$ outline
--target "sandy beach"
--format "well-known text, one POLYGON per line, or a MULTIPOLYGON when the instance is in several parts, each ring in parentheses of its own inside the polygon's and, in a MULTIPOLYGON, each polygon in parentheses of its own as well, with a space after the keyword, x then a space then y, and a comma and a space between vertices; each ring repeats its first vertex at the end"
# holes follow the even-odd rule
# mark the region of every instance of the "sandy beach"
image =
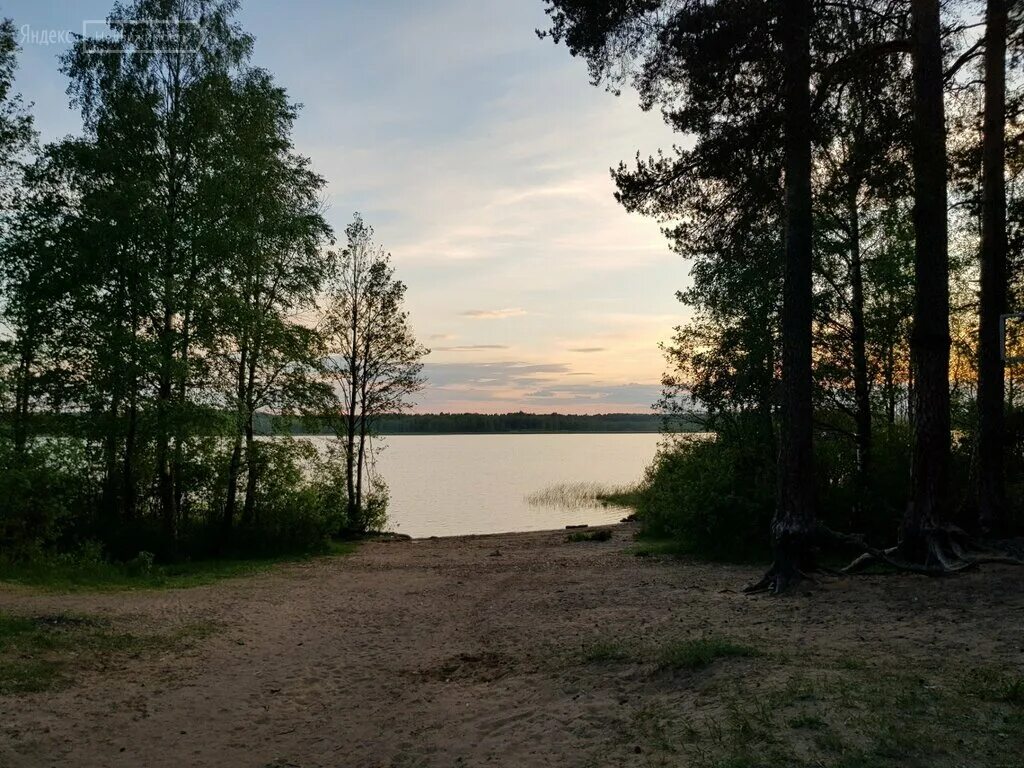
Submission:
MULTIPOLYGON (((715 722, 733 723, 732 709, 793 687, 795 680, 866 680, 889 674, 940 675, 975 667, 1024 668, 1024 599, 1019 570, 1001 566, 943 581, 897 575, 825 580, 782 599, 743 596, 740 588, 757 574, 757 569, 631 554, 633 527, 623 524, 609 541, 569 543, 565 531, 364 544, 355 555, 281 567, 267 574, 187 590, 61 595, 0 587, 0 608, 25 617, 66 612, 106 617, 119 626, 167 631, 204 622, 213 629, 184 652, 145 654, 81 672, 74 683, 57 691, 0 697, 0 766, 160 767, 517 766, 716 765, 715 722), (652 659, 606 651, 705 637, 727 638, 758 651, 756 657, 721 659, 701 669, 667 669, 652 659)), ((789 727, 785 748, 815 760, 817 734, 789 727)), ((844 749, 859 749, 864 740, 854 719, 837 717, 833 728, 844 749)), ((981 759, 986 743, 966 735, 977 765, 1002 765, 1000 754, 981 759)), ((1004 733, 1006 766, 1018 757, 1023 733, 1004 733)), ((796 693, 761 718, 803 710, 796 693)), ((953 754, 948 761, 932 756, 930 765, 960 765, 953 754)))

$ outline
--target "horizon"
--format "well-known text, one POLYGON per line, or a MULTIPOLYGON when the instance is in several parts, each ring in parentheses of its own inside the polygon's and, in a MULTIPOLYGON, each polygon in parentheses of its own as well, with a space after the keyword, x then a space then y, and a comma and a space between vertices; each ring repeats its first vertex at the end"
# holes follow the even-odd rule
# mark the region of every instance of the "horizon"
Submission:
MULTIPOLYGON (((657 113, 642 113, 632 92, 617 98, 588 84, 585 65, 535 34, 547 24, 541 3, 513 7, 498 0, 441 0, 426 7, 407 1, 384 4, 302 2, 283 13, 264 0, 242 3, 238 22, 256 38, 252 65, 268 69, 294 102, 305 104, 296 125, 295 146, 327 180, 327 217, 338 237, 356 210, 375 228, 377 241, 393 255, 399 278, 409 286, 407 298, 414 329, 433 353, 425 360, 428 383, 413 412, 647 413, 660 394, 663 358, 659 346, 689 314, 674 296, 687 282, 687 265, 668 247, 656 221, 628 213, 616 202, 609 168, 672 143, 674 137, 657 113), (294 57, 295 40, 301 40, 307 56, 294 57)), ((80 117, 69 106, 57 58, 67 49, 65 33, 80 31, 84 21, 107 18, 110 0, 84 0, 71 7, 53 0, 16 0, 1 7, 23 35, 16 87, 32 107, 43 142, 82 132, 80 117)))

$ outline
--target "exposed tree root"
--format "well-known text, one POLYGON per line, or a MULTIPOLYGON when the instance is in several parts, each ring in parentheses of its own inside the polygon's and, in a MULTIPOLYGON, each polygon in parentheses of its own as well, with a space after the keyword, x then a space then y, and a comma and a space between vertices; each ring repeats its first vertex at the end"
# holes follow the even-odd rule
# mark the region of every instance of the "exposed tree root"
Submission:
POLYGON ((900 571, 933 576, 948 576, 986 564, 1008 564, 1024 566, 1024 561, 990 545, 977 540, 955 527, 935 528, 924 533, 920 540, 910 547, 905 543, 885 549, 878 549, 868 544, 863 536, 842 533, 820 526, 819 531, 824 538, 859 548, 864 552, 843 569, 842 573, 851 574, 859 573, 874 564, 885 564, 900 571))
POLYGON ((815 581, 809 574, 799 569, 793 569, 788 572, 773 566, 758 582, 746 586, 742 591, 747 594, 767 593, 773 595, 779 595, 802 581, 815 581))

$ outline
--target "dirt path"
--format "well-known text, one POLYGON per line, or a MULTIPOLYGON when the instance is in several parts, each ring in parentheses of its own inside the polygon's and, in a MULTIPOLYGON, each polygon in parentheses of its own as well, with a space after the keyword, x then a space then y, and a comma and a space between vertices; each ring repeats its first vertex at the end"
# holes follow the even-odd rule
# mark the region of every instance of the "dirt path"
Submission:
POLYGON ((799 654, 821 668, 847 659, 934 667, 938 658, 1024 670, 1024 592, 1019 571, 1004 567, 941 582, 914 577, 873 577, 820 584, 810 591, 779 600, 744 597, 736 589, 755 575, 751 569, 636 557, 625 552, 633 531, 620 526, 609 543, 567 543, 564 532, 367 544, 352 556, 283 568, 264 575, 191 590, 101 595, 43 596, 0 590, 0 609, 21 613, 64 611, 98 614, 159 628, 213 620, 220 628, 186 654, 133 658, 58 692, 0 697, 0 766, 226 767, 243 766, 537 766, 691 764, 660 760, 673 750, 647 737, 638 723, 655 704, 679 712, 726 706, 715 697, 726 685, 763 675, 767 685, 788 662, 776 653, 799 654), (702 671, 664 675, 637 664, 601 665, 585 658, 593 644, 704 636, 727 636, 767 653, 764 659, 732 659, 702 671))

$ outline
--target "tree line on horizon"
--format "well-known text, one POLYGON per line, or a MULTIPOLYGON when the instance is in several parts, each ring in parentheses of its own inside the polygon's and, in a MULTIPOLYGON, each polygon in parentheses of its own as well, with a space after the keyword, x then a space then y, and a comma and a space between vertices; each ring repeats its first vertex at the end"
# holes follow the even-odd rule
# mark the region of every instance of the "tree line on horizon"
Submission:
POLYGON ((720 438, 713 444, 681 443, 662 452, 649 473, 641 508, 649 529, 725 554, 770 528, 774 564, 757 587, 780 593, 813 570, 822 543, 866 550, 857 567, 873 561, 923 573, 949 573, 981 563, 977 538, 1005 536, 1020 528, 1022 495, 1019 365, 1004 366, 1000 318, 1021 306, 1024 207, 1021 195, 1023 10, 1015 0, 778 0, 545 0, 551 27, 540 32, 587 62, 593 83, 618 94, 630 86, 645 110, 657 110, 680 137, 678 144, 611 170, 624 208, 659 219, 674 250, 691 262, 691 284, 678 295, 696 313, 667 346, 664 412, 685 415, 690 399, 706 409, 720 438))
POLYGON ((325 217, 325 180, 293 146, 292 132, 300 110, 269 72, 252 64, 253 40, 237 23, 238 0, 135 0, 113 6, 107 37, 78 39, 61 61, 71 103, 82 114, 82 134, 39 147, 30 111, 12 90, 18 50, 14 21, 0 25, 0 194, 4 208, 0 240, 0 558, 27 558, 99 545, 110 556, 127 560, 143 552, 164 558, 316 547, 327 538, 381 527, 386 511, 386 488, 374 474, 370 435, 377 415, 403 411, 423 384, 421 359, 428 351, 416 341, 404 305, 405 285, 396 278, 392 262, 358 213, 338 245, 325 217), (325 418, 335 436, 324 451, 295 440, 260 440, 256 425, 261 413, 325 418))
MULTIPOLYGON (((662 415, 651 413, 570 414, 554 413, 545 414, 522 412, 496 414, 482 413, 442 413, 425 414, 409 413, 382 414, 376 418, 374 432, 380 435, 427 434, 581 433, 603 433, 660 432, 664 421, 662 415)), ((289 432, 293 434, 322 434, 331 432, 330 423, 319 423, 316 418, 300 419, 289 417, 276 417, 269 414, 257 414, 257 431, 266 434, 289 432)), ((699 432, 702 428, 698 421, 687 422, 688 431, 699 432)))

